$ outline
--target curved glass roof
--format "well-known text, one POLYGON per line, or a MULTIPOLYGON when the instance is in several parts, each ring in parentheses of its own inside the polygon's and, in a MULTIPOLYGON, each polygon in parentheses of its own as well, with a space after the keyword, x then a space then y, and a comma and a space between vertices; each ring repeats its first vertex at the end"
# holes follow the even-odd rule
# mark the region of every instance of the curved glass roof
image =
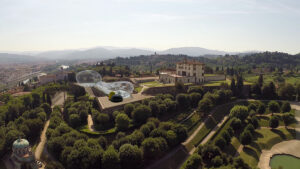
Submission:
POLYGON ((108 82, 103 82, 102 79, 101 75, 98 72, 90 70, 84 70, 86 71, 82 71, 76 74, 76 79, 79 85, 83 86, 84 87, 95 87, 97 88, 106 94, 108 94, 113 91, 114 92, 119 95, 120 95, 124 98, 129 98, 131 95, 134 89, 134 87, 132 83, 127 81, 122 81, 107 83, 108 82))

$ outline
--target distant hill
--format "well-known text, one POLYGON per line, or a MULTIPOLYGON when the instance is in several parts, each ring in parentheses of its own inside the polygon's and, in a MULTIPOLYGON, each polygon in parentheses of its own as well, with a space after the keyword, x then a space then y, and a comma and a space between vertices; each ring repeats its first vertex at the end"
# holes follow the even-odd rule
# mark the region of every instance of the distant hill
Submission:
POLYGON ((203 48, 199 47, 182 47, 178 48, 172 48, 162 51, 156 53, 163 54, 170 54, 177 55, 182 54, 190 56, 196 56, 213 55, 220 55, 231 54, 231 53, 223 51, 213 50, 203 48))
POLYGON ((0 65, 8 64, 12 64, 29 63, 35 63, 43 61, 45 61, 45 59, 40 58, 32 56, 24 55, 12 54, 4 53, 0 53, 0 65))
MULTIPOLYGON (((34 61, 38 61, 46 59, 51 60, 58 60, 56 61, 63 60, 69 61, 76 60, 105 60, 114 58, 119 57, 127 57, 145 55, 151 55, 155 53, 162 55, 169 55, 167 54, 176 55, 186 55, 194 57, 202 56, 208 58, 214 58, 228 54, 235 54, 237 53, 214 50, 207 49, 199 47, 191 47, 171 48, 166 50, 160 51, 156 51, 152 49, 127 48, 110 47, 103 46, 105 47, 98 47, 87 49, 63 50, 50 51, 40 52, 35 51, 33 52, 28 51, 26 52, 20 52, 12 54, 11 53, 11 57, 6 57, 5 61, 11 63, 15 62, 17 60, 18 63, 26 63, 34 61)), ((239 53, 238 55, 242 56, 248 53, 239 53)))

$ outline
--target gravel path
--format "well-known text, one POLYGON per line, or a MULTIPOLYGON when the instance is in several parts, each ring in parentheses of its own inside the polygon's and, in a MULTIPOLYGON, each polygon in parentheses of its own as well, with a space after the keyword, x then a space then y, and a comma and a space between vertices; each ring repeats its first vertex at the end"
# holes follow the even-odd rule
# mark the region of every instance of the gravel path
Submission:
POLYGON ((91 131, 95 131, 94 126, 93 128, 93 123, 92 116, 89 114, 87 119, 88 125, 89 130, 91 131))
POLYGON ((47 140, 46 136, 46 132, 48 128, 50 121, 51 120, 47 120, 44 126, 44 128, 40 137, 40 141, 38 145, 35 150, 35 154, 36 160, 40 160, 41 156, 41 154, 42 154, 47 140))
POLYGON ((262 153, 259 160, 258 167, 261 169, 271 169, 270 164, 270 160, 273 155, 280 154, 289 154, 300 158, 300 133, 300 103, 296 102, 290 102, 292 109, 296 109, 297 110, 295 116, 297 123, 295 130, 296 130, 296 140, 284 141, 279 143, 275 145, 269 150, 262 150, 262 153))

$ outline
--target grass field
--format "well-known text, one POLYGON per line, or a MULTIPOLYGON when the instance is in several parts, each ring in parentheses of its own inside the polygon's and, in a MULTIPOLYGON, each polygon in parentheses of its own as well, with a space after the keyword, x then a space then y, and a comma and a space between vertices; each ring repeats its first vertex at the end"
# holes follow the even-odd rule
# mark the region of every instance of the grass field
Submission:
MULTIPOLYGON (((211 81, 204 84, 203 86, 219 86, 223 83, 227 83, 229 86, 231 84, 231 80, 229 79, 225 79, 227 80, 219 81, 211 81)), ((244 81, 244 85, 250 85, 254 83, 250 82, 244 81)))
MULTIPOLYGON (((281 76, 277 75, 271 74, 267 74, 263 76, 264 78, 264 83, 268 83, 272 81, 274 82, 278 82, 282 80, 279 79, 284 79, 286 83, 294 84, 299 83, 300 79, 300 74, 288 75, 290 76, 284 75, 281 76)), ((248 74, 244 76, 245 80, 245 81, 255 83, 258 81, 259 76, 254 74, 248 74)))
POLYGON ((104 135, 111 134, 116 132, 116 128, 112 128, 104 131, 91 131, 88 129, 88 125, 84 125, 80 127, 79 126, 78 130, 87 134, 94 135, 104 135))
POLYGON ((255 141, 251 144, 247 146, 246 145, 240 155, 241 158, 252 167, 256 167, 262 150, 265 149, 269 149, 274 145, 284 140, 289 140, 295 138, 295 130, 285 129, 287 128, 273 129, 272 130, 263 128, 262 129, 258 129, 254 135, 255 139, 255 141))
POLYGON ((142 89, 144 87, 141 86, 137 87, 134 89, 138 94, 142 89))
POLYGON ((174 84, 164 84, 157 81, 150 81, 152 82, 147 82, 139 84, 142 86, 153 87, 171 86, 174 86, 174 84))

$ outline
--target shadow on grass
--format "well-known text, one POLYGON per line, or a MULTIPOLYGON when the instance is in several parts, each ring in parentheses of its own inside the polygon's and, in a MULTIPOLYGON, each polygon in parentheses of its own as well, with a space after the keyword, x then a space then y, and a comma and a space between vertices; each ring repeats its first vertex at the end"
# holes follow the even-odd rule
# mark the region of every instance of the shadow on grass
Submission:
POLYGON ((244 152, 249 155, 253 157, 257 160, 259 159, 259 158, 255 150, 254 151, 251 147, 245 146, 243 149, 244 152))
POLYGON ((270 118, 271 117, 265 116, 258 116, 258 119, 267 120, 267 122, 270 118))
POLYGON ((252 142, 251 145, 251 146, 257 150, 257 151, 261 152, 261 148, 260 147, 256 142, 252 142))
POLYGON ((281 137, 282 139, 286 139, 286 138, 285 134, 281 131, 277 129, 271 129, 271 131, 275 133, 281 137))
POLYGON ((231 144, 229 144, 229 145, 225 147, 224 152, 225 152, 230 155, 234 156, 237 152, 237 149, 231 144))
POLYGON ((253 135, 254 136, 254 140, 258 139, 259 138, 263 138, 264 136, 260 133, 255 131, 253 135))

